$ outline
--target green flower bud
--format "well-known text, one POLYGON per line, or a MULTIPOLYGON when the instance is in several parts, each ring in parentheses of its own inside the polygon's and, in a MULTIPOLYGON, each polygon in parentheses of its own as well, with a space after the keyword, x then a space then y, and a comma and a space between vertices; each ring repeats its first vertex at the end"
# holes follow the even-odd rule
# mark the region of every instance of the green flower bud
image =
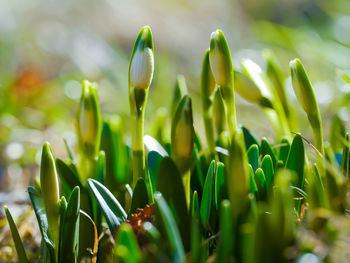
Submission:
POLYGON ((225 36, 221 30, 217 30, 211 34, 210 45, 210 64, 211 68, 216 84, 224 87, 231 86, 233 81, 233 69, 230 52, 225 36))
POLYGON ((171 133, 171 156, 175 161, 181 173, 183 173, 189 169, 190 167, 192 155, 194 136, 193 118, 192 113, 192 109, 191 98, 186 94, 181 100, 178 106, 176 111, 175 116, 172 122, 171 133))
POLYGON ((151 30, 148 26, 144 26, 141 30, 136 40, 131 57, 130 61, 129 70, 129 84, 136 89, 145 89, 149 88, 152 80, 154 69, 154 57, 153 42, 151 30))
POLYGON ((221 30, 217 30, 211 34, 210 46, 209 57, 211 70, 213 74, 216 83, 221 91, 221 94, 226 106, 226 113, 227 123, 230 134, 230 136, 234 136, 237 127, 236 120, 235 106, 234 89, 233 69, 230 52, 227 42, 223 33, 221 30))
POLYGON ((60 205, 58 177, 56 169, 54 156, 53 156, 50 144, 46 141, 43 146, 42 153, 40 171, 40 179, 41 191, 45 206, 45 210, 47 215, 51 237, 57 246, 58 245, 59 227, 59 209, 60 205))
POLYGON ((101 129, 101 121, 100 110, 98 102, 97 93, 97 84, 85 80, 82 84, 82 92, 80 101, 80 105, 77 117, 77 130, 79 142, 79 145, 83 154, 94 157, 98 154, 101 129))
POLYGON ((299 102, 304 110, 307 114, 316 114, 318 111, 318 107, 315 94, 306 72, 300 60, 299 59, 295 59, 290 62, 291 75, 292 79, 292 85, 296 96, 299 102))
POLYGON ((242 97, 246 100, 252 103, 261 104, 259 103, 263 100, 263 96, 259 88, 255 85, 253 81, 252 81, 244 74, 240 72, 235 71, 234 76, 234 83, 235 91, 242 97))
MULTIPOLYGON (((249 85, 246 85, 244 89, 240 92, 236 89, 236 90, 240 95, 245 94, 241 96, 245 98, 249 101, 257 102, 261 104, 263 100, 268 101, 273 101, 273 95, 271 91, 271 83, 265 74, 259 66, 250 59, 243 59, 241 62, 243 72, 248 78, 251 81, 249 85), (250 98, 251 100, 247 99, 250 98)), ((239 87, 234 87, 239 89, 239 87)))
POLYGON ((314 141, 315 146, 322 155, 324 153, 323 142, 323 137, 322 122, 315 94, 306 72, 300 60, 299 59, 295 59, 290 62, 290 66, 292 82, 292 85, 297 98, 303 109, 306 113, 313 131, 314 141))

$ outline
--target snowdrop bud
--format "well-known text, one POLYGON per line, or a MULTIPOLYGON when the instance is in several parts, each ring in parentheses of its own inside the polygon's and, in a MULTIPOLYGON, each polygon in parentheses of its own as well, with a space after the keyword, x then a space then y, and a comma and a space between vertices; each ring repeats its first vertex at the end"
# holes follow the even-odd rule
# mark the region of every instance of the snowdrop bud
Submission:
POLYGON ((314 114, 318 111, 318 107, 314 91, 308 77, 306 72, 300 60, 299 59, 295 59, 290 62, 291 75, 292 79, 292 85, 296 96, 299 102, 304 110, 307 114, 314 114))
POLYGON ((97 83, 91 83, 85 79, 82 84, 82 93, 80 102, 80 106, 77 118, 77 130, 80 146, 84 152, 88 155, 93 155, 97 154, 99 144, 101 129, 101 119, 97 96, 97 83))
POLYGON ((187 171, 190 167, 192 155, 194 136, 193 118, 192 111, 192 107, 191 98, 186 94, 181 100, 178 106, 174 117, 172 122, 171 133, 171 142, 172 146, 171 150, 171 154, 175 161, 180 171, 183 172, 187 171))
POLYGON ((136 89, 147 89, 150 85, 152 80, 154 69, 154 63, 153 42, 151 30, 148 26, 144 26, 141 30, 136 40, 133 50, 130 62, 129 71, 129 81, 130 85, 136 89))
POLYGON ((227 42, 223 33, 221 30, 217 30, 211 34, 209 59, 210 57, 210 65, 216 84, 224 87, 231 86, 233 81, 233 69, 230 52, 227 42))

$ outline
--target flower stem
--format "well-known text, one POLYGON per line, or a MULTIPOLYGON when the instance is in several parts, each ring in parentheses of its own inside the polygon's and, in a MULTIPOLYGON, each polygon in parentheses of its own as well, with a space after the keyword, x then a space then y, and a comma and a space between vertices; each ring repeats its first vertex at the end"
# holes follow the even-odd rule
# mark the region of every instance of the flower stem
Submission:
POLYGON ((184 187, 186 200, 188 210, 190 207, 190 189, 191 191, 190 185, 191 173, 190 169, 188 170, 184 173, 182 178, 184 187))

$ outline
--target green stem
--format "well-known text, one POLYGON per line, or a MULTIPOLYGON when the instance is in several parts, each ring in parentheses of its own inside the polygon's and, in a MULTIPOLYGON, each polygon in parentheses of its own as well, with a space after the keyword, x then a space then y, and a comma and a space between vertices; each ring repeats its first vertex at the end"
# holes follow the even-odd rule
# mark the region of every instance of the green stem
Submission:
POLYGON ((324 155, 323 136, 322 122, 320 117, 320 113, 318 112, 314 113, 316 114, 309 114, 307 115, 312 128, 314 140, 314 144, 317 150, 323 155, 324 155))
MULTIPOLYGON (((133 155, 132 161, 133 169, 133 184, 135 184, 138 178, 141 177, 145 179, 145 156, 144 149, 139 149, 141 150, 134 150, 132 151, 133 155)), ((134 148, 134 142, 133 144, 133 150, 134 148)), ((143 140, 142 138, 142 142, 143 144, 143 140)))
POLYGON ((135 184, 138 178, 141 177, 145 180, 145 171, 146 173, 145 164, 145 157, 143 137, 144 135, 144 116, 145 108, 147 97, 148 90, 140 89, 135 89, 131 87, 129 95, 131 115, 132 141, 132 150, 133 156, 132 160, 133 166, 133 184, 135 184))
MULTIPOLYGON (((237 127, 237 126, 235 106, 235 100, 233 88, 233 80, 230 86, 225 86, 227 87, 220 86, 221 93, 226 106, 226 114, 228 129, 230 134, 231 142, 236 133, 237 127)), ((232 78, 233 79, 233 75, 232 78)))
POLYGON ((232 142, 232 138, 236 132, 236 117, 235 108, 234 106, 232 107, 227 107, 227 115, 226 113, 228 127, 230 134, 231 140, 232 142))
POLYGON ((205 132, 207 140, 209 154, 211 158, 212 156, 214 159, 216 154, 215 149, 215 144, 214 133, 212 113, 210 109, 209 109, 204 112, 203 116, 205 132))
POLYGON ((188 170, 184 173, 182 178, 185 192, 187 207, 189 210, 190 206, 190 185, 191 173, 190 169, 188 170))

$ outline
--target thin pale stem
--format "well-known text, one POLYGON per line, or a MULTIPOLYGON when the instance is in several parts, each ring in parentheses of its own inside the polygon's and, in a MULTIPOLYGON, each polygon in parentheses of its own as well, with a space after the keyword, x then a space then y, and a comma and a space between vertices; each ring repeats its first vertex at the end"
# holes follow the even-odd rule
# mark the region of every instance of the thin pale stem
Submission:
POLYGON ((210 158, 214 158, 214 160, 216 155, 215 148, 215 144, 214 133, 212 113, 211 112, 209 108, 203 115, 205 132, 207 140, 209 154, 210 158))
POLYGON ((135 184, 138 178, 141 177, 145 179, 145 160, 144 145, 143 141, 144 127, 144 115, 142 111, 141 114, 136 116, 132 116, 132 148, 133 156, 132 160, 133 168, 133 184, 135 184))
POLYGON ((187 207, 189 210, 190 206, 190 185, 191 173, 190 169, 188 170, 184 173, 182 178, 185 192, 187 207))

